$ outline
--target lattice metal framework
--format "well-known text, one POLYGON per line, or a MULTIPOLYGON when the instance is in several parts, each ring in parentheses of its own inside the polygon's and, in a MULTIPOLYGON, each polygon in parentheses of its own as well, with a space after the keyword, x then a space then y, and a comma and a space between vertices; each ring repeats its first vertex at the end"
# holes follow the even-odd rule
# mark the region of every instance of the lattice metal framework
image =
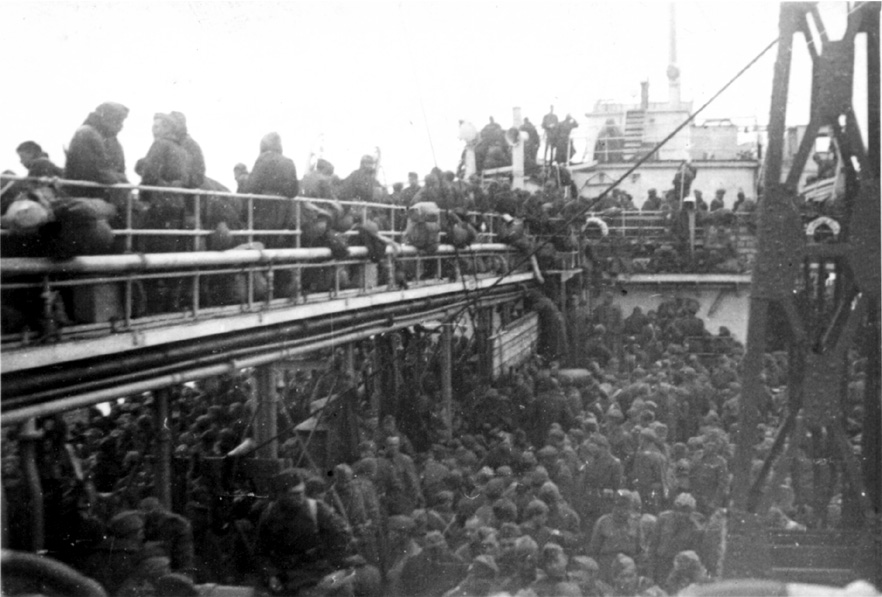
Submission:
MULTIPOLYGON (((843 480, 843 521, 856 528, 880 513, 882 505, 882 462, 880 446, 880 348, 879 319, 880 286, 879 85, 879 2, 856 4, 848 15, 847 28, 842 40, 830 40, 815 3, 781 3, 779 51, 775 67, 763 196, 760 206, 757 259, 753 274, 739 427, 733 470, 733 511, 748 516, 760 513, 770 470, 789 444, 806 441, 814 461, 835 462, 843 480), (839 149, 846 193, 833 215, 840 227, 838 235, 821 240, 808 236, 798 204, 797 187, 820 131, 830 130, 839 149), (789 349, 788 409, 772 447, 758 475, 751 474, 758 426, 763 420, 761 398, 765 392, 762 375, 775 313, 787 314, 785 341, 789 349), (794 36, 803 32, 813 64, 810 121, 789 173, 782 172, 786 111, 794 36), (863 402, 864 420, 858 452, 846 432, 845 407, 849 383, 850 355, 867 357, 863 402), (864 146, 852 100, 856 40, 863 34, 867 41, 868 147, 864 146)), ((824 475, 816 475, 816 491, 830 498, 829 486, 819 486, 824 475)))

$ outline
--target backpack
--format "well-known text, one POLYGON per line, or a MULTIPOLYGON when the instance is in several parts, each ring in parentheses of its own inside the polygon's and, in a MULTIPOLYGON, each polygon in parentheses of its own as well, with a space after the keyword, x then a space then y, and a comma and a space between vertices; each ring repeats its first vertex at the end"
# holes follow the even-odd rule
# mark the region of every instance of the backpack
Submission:
POLYGON ((437 251, 440 242, 439 238, 440 232, 440 208, 433 202, 420 202, 415 204, 408 209, 408 223, 404 235, 405 242, 412 245, 418 249, 427 253, 433 253, 437 251))
POLYGON ((477 236, 477 231, 471 223, 452 212, 448 212, 448 224, 446 232, 448 242, 458 249, 467 247, 474 242, 477 236))

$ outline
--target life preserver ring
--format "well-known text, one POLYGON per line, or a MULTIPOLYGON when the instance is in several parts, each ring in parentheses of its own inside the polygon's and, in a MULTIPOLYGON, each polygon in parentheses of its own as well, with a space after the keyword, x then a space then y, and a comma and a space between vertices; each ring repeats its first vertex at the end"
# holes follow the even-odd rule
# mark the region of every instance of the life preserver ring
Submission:
POLYGON ((600 227, 602 237, 608 236, 609 232, 609 227, 607 223, 602 219, 598 217, 594 216, 588 218, 582 228, 582 233, 584 236, 590 224, 594 224, 600 227))
POLYGON ((838 221, 828 216, 821 216, 811 221, 806 227, 806 235, 809 237, 813 237, 820 226, 825 225, 828 227, 835 237, 838 237, 841 229, 841 226, 838 221))
POLYGON ((48 587, 52 593, 68 595, 75 597, 106 597, 106 592, 98 582, 84 575, 63 563, 53 559, 34 554, 3 549, 2 554, 2 573, 4 580, 17 579, 23 580, 32 579, 36 585, 41 583, 48 587))

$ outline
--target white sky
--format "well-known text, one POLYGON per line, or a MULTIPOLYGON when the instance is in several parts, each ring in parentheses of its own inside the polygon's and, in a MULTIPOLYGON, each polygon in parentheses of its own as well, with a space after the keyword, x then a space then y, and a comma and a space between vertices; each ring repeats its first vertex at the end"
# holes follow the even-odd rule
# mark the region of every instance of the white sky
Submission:
MULTIPOLYGON (((262 135, 274 130, 281 133, 285 150, 303 175, 309 155, 324 134, 324 153, 343 177, 356 167, 360 156, 380 145, 385 183, 404 180, 409 169, 424 174, 434 165, 430 139, 440 168, 453 170, 461 153, 457 124, 460 117, 483 127, 489 115, 509 127, 515 105, 537 125, 552 102, 560 115, 570 112, 579 120, 601 98, 633 101, 639 98, 639 81, 648 78, 653 102, 667 98, 668 2, 449 1, 277 2, 54 2, 30 1, 0 3, 4 88, 0 102, 0 168, 22 172, 14 148, 28 138, 40 143, 56 163, 63 164, 63 148, 89 112, 102 101, 120 101, 132 110, 120 136, 130 170, 149 148, 153 113, 180 110, 187 115, 190 133, 203 146, 209 175, 231 187, 234 163, 254 164, 262 135)), ((778 6, 775 2, 677 2, 678 52, 683 97, 699 106, 777 34, 778 6)), ((699 118, 729 117, 744 123, 768 121, 774 49, 699 118)), ((791 91, 790 121, 804 123, 808 117, 808 75, 794 66, 794 82, 804 81, 799 92, 791 91)))

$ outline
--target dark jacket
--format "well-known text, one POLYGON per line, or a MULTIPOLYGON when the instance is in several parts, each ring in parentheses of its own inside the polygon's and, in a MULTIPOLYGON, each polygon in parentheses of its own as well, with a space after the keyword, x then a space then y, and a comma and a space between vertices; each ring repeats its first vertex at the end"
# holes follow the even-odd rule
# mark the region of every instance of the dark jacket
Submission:
MULTIPOLYGON (((293 198, 299 194, 299 181, 294 161, 282 155, 281 140, 277 134, 271 133, 264 137, 261 143, 261 154, 255 163, 245 188, 246 193, 270 195, 293 198)), ((259 200, 254 200, 253 227, 258 230, 292 229, 296 226, 295 205, 293 201, 259 200)))
POLYGON ((361 168, 352 172, 348 177, 343 180, 339 189, 339 198, 345 200, 358 200, 368 202, 373 202, 374 189, 379 186, 373 170, 361 168))
POLYGON ((256 555, 265 576, 281 575, 289 577, 282 582, 291 583, 295 577, 302 579, 302 586, 314 585, 326 574, 343 567, 345 558, 349 555, 351 537, 343 520, 321 501, 315 501, 314 517, 308 503, 300 507, 281 500, 272 503, 262 514, 257 529, 256 555))

